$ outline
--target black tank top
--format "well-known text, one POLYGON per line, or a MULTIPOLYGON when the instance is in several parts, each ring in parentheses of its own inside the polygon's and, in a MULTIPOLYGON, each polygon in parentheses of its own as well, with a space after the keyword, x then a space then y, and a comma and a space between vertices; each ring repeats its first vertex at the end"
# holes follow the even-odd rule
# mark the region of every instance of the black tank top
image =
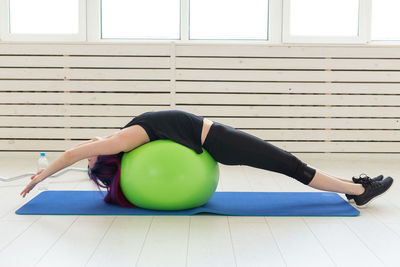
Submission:
POLYGON ((179 110, 165 110, 163 111, 150 111, 137 116, 121 129, 134 125, 139 125, 143 127, 147 133, 151 141, 162 139, 169 139, 192 149, 198 154, 202 154, 201 139, 201 135, 203 124, 203 117, 195 115, 194 114, 179 110))

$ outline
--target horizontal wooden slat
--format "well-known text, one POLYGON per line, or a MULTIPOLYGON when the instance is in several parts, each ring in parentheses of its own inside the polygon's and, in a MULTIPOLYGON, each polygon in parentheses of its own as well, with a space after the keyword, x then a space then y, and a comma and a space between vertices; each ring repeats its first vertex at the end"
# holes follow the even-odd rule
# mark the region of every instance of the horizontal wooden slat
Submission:
MULTIPOLYGON (((400 82, 400 73, 395 71, 388 71, 384 72, 378 71, 285 71, 255 70, 183 70, 181 69, 176 71, 176 79, 180 81, 187 80, 199 81, 203 80, 222 81, 300 81, 308 82, 310 81, 325 82, 400 82)), ((171 74, 169 69, 77 69, 73 69, 21 68, 0 68, 0 79, 83 79, 87 80, 94 79, 120 79, 129 80, 142 79, 169 80, 171 74)))
POLYGON ((264 128, 271 129, 275 128, 294 129, 300 128, 305 129, 337 128, 344 129, 400 129, 400 119, 356 119, 334 118, 284 118, 286 119, 278 118, 217 118, 213 120, 230 125, 237 128, 264 128))
POLYGON ((170 56, 164 57, 115 57, 81 56, 4 56, 0 56, 0 67, 67 67, 86 68, 90 67, 95 68, 166 68, 170 68, 170 56))
POLYGON ((38 151, 64 151, 82 142, 83 141, 78 141, 56 140, 35 140, 34 142, 30 140, 0 140, 0 150, 18 150, 33 151, 31 150, 38 151))
POLYGON ((89 80, 93 79, 102 80, 119 79, 130 80, 141 79, 164 80, 170 80, 171 71, 168 69, 58 69, 36 68, 0 68, 0 79, 80 79, 89 80))
MULTIPOLYGON (((176 92, 199 92, 226 93, 230 92, 269 93, 329 93, 352 94, 400 94, 399 86, 395 83, 391 84, 383 83, 319 83, 259 82, 210 82, 206 81, 194 82, 180 81, 176 83, 176 92)), ((125 91, 132 92, 141 91, 158 92, 162 91, 169 92, 173 89, 170 81, 86 81, 82 80, 72 81, 49 81, 32 80, 28 81, 20 80, 0 80, 0 91, 107 91, 125 91)))
MULTIPOLYGON (((326 128, 355 129, 400 129, 400 119, 379 119, 357 118, 352 119, 342 118, 257 118, 237 118, 239 117, 223 118, 209 117, 210 120, 217 121, 238 128, 258 128, 273 129, 277 128, 282 129, 322 129, 326 128)), ((121 127, 130 121, 130 117, 53 117, 22 117, 14 116, 12 117, 0 117, 0 125, 3 127, 79 127, 88 128, 93 127, 116 128, 121 127)))
MULTIPOLYGON (((400 131, 374 130, 306 130, 298 129, 290 130, 278 129, 274 130, 254 129, 241 129, 241 131, 251 134, 267 141, 288 140, 293 140, 308 141, 313 140, 350 141, 400 141, 400 131)), ((86 139, 90 139, 95 136, 106 136, 118 130, 119 129, 85 129, 75 128, 71 129, 57 128, 0 128, 0 139, 8 138, 17 139, 86 139)))
POLYGON ((386 83, 333 83, 317 82, 311 83, 303 82, 299 83, 283 82, 249 82, 243 81, 227 82, 223 81, 221 82, 199 81, 176 81, 176 92, 202 92, 219 93, 238 92, 242 93, 246 92, 251 93, 318 93, 363 94, 400 94, 399 87, 397 83, 390 84, 386 83))
MULTIPOLYGON (((379 71, 304 71, 278 71, 256 70, 176 70, 176 80, 181 81, 186 80, 199 81, 203 80, 214 81, 289 81, 291 82, 300 81, 309 82, 311 81, 322 82, 400 82, 400 72, 392 71, 381 72, 379 71)), ((118 79, 129 80, 141 79, 164 80, 170 80, 171 76, 171 71, 167 69, 139 69, 74 69, 45 69, 4 68, 0 70, 0 79, 80 79, 89 80, 93 79, 102 80, 118 79)))
MULTIPOLYGON (((245 56, 268 57, 320 57, 353 58, 400 58, 400 51, 399 46, 379 45, 370 45, 366 46, 358 45, 344 45, 340 46, 334 45, 303 45, 289 46, 285 45, 245 44, 182 44, 176 43, 176 56, 232 56, 241 57, 245 56)), ((72 43, 68 44, 40 43, 7 43, 3 42, 0 46, 0 54, 6 55, 17 54, 25 55, 29 54, 44 55, 144 55, 161 56, 170 54, 171 47, 171 43, 167 42, 158 44, 150 43, 142 44, 120 43, 109 44, 99 43, 72 43)))
MULTIPOLYGON (((389 155, 391 159, 400 159, 400 153, 375 152, 371 153, 361 152, 355 153, 349 152, 345 153, 341 152, 336 153, 316 152, 295 152, 292 153, 301 159, 305 162, 313 161, 315 158, 322 159, 330 160, 332 163, 336 160, 351 160, 355 162, 363 162, 367 160, 380 161, 386 161, 389 155)), ((40 151, 28 151, 15 150, 11 151, 0 151, 0 158, 5 158, 9 159, 11 157, 19 158, 23 158, 34 161, 37 160, 40 151)), ((52 151, 45 154, 51 162, 61 155, 62 155, 63 151, 52 151)), ((87 160, 82 160, 72 165, 73 167, 84 168, 87 166, 87 160)))
POLYGON ((254 129, 252 130, 241 130, 243 131, 256 136, 266 141, 286 140, 307 141, 323 140, 328 141, 350 141, 348 140, 357 141, 395 141, 400 142, 400 128, 399 131, 375 130, 306 130, 298 129, 292 130, 288 130, 280 129, 272 130, 254 129))
POLYGON ((167 42, 164 44, 156 44, 152 43, 142 44, 118 43, 114 44, 108 43, 109 44, 99 43, 92 43, 88 42, 84 43, 72 43, 68 44, 56 43, 58 44, 50 43, 3 43, 0 44, 0 55, 10 55, 14 54, 21 55, 33 54, 34 55, 106 55, 111 56, 109 55, 147 56, 168 56, 170 53, 171 45, 167 42))
POLYGON ((313 81, 322 82, 400 82, 400 72, 392 71, 387 71, 383 72, 377 71, 302 71, 279 71, 257 70, 183 70, 181 69, 176 71, 176 80, 179 81, 186 80, 199 81, 203 80, 214 81, 292 81, 301 81, 308 82, 313 81))
POLYGON ((374 153, 378 152, 383 153, 400 153, 400 142, 365 142, 361 143, 353 142, 271 142, 272 144, 290 152, 334 152, 338 153, 349 152, 363 152, 367 153, 370 152, 374 153))
POLYGON ((0 138, 25 139, 85 139, 89 140, 95 136, 107 136, 120 129, 83 129, 75 128, 71 129, 59 128, 0 128, 0 138))
POLYGON ((0 91, 101 91, 105 92, 120 91, 134 92, 138 91, 155 92, 171 92, 171 81, 109 81, 105 80, 101 81, 86 81, 82 80, 72 81, 67 80, 61 81, 50 81, 32 80, 28 81, 22 80, 0 80, 0 91))
POLYGON ((333 153, 356 152, 360 153, 363 152, 367 153, 370 152, 374 153, 378 152, 383 153, 400 153, 400 142, 365 142, 361 143, 353 142, 271 142, 272 144, 290 152, 324 152, 333 153))
POLYGON ((84 116, 127 116, 138 115, 148 111, 169 110, 170 108, 169 102, 162 105, 150 105, 148 101, 144 104, 140 103, 136 105, 123 106, 119 105, 46 105, 40 105, 36 104, 30 105, 21 105, 17 104, 7 105, 0 105, 0 115, 46 115, 61 116, 65 115, 84 116))
POLYGON ((340 46, 334 45, 309 45, 305 46, 301 45, 289 46, 286 45, 244 44, 176 44, 176 57, 187 56, 217 56, 250 57, 322 57, 345 58, 400 58, 400 50, 399 46, 389 46, 385 45, 377 46, 367 45, 369 46, 355 45, 340 46))
POLYGON ((354 107, 339 106, 335 107, 329 106, 320 107, 316 106, 289 106, 291 107, 283 106, 245 106, 217 105, 213 106, 207 105, 176 105, 175 108, 196 114, 200 114, 203 116, 214 117, 218 116, 231 117, 257 117, 261 116, 268 117, 393 117, 400 117, 400 109, 397 107, 354 107))
POLYGON ((302 58, 298 59, 294 58, 222 58, 203 57, 201 58, 191 57, 178 57, 176 60, 176 68, 179 69, 191 68, 204 69, 292 69, 323 70, 327 69, 336 70, 400 70, 400 59, 328 59, 302 58))
POLYGON ((116 129, 121 127, 127 124, 134 116, 130 117, 65 117, 32 117, 26 116, 24 117, 0 117, 0 125, 3 127, 74 127, 89 128, 93 127, 110 128, 116 129))
MULTIPOLYGON (((227 104, 232 105, 236 104, 247 105, 341 105, 355 105, 359 106, 372 105, 385 105, 400 106, 400 95, 396 96, 380 95, 284 95, 262 94, 200 94, 176 93, 176 104, 227 104)), ((44 103, 53 104, 57 103, 61 104, 65 103, 76 104, 138 104, 142 103, 155 104, 166 104, 170 103, 170 93, 70 93, 32 93, 22 92, 20 93, 0 93, 0 103, 44 103)))
POLYGON ((231 105, 235 104, 248 105, 355 105, 359 106, 368 105, 387 105, 400 106, 400 95, 396 96, 386 95, 299 95, 269 94, 204 94, 176 93, 176 104, 227 104, 231 105))
MULTIPOLYGON (((200 116, 211 117, 221 116, 226 117, 327 117, 400 117, 400 109, 397 107, 363 107, 353 106, 349 107, 343 106, 280 106, 228 105, 182 105, 178 104, 174 109, 183 110, 200 116)), ((166 110, 171 109, 170 105, 165 104, 165 106, 144 104, 141 103, 137 105, 122 106, 116 105, 53 105, 27 104, 21 105, 17 104, 5 105, 0 105, 0 115, 51 115, 55 116, 72 115, 76 116, 80 115, 85 116, 125 116, 138 115, 147 111, 166 110)))
POLYGON ((18 103, 22 104, 37 103, 44 103, 53 104, 57 103, 61 104, 65 103, 76 104, 139 104, 145 103, 150 104, 170 104, 170 93, 28 93, 22 92, 24 93, 0 93, 0 103, 18 103))
MULTIPOLYGON (((326 69, 339 70, 346 69, 353 70, 357 69, 366 70, 400 70, 400 59, 312 59, 314 58, 306 59, 302 58, 298 59, 278 58, 176 58, 176 69, 193 68, 220 69, 326 69)), ((170 68, 170 57, 119 57, 77 56, 0 56, 0 67, 52 67, 99 68, 170 68)))
MULTIPOLYGON (((293 153, 310 152, 346 152, 359 153, 363 152, 368 153, 368 152, 377 153, 400 153, 400 142, 367 142, 363 143, 351 142, 269 142, 272 144, 285 150, 293 153)), ((41 140, 33 142, 28 140, 13 140, 9 141, 5 140, 0 140, 0 151, 8 150, 9 151, 21 150, 26 151, 64 151, 81 142, 81 141, 41 140)))

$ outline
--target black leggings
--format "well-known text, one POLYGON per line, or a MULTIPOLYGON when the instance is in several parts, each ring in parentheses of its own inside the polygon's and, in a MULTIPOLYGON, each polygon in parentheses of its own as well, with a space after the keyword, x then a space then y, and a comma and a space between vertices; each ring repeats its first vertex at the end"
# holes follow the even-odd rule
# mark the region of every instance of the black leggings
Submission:
POLYGON ((316 172, 316 170, 308 166, 292 154, 273 145, 257 137, 229 126, 214 121, 210 129, 203 146, 217 162, 228 165, 245 165, 253 167, 272 171, 284 174, 293 178, 306 185, 310 183, 316 172))

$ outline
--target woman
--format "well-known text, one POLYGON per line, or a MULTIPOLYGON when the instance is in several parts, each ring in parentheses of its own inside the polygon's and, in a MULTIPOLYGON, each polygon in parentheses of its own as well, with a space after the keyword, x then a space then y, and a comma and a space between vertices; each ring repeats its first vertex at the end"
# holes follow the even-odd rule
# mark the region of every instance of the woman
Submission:
POLYGON ((281 173, 291 177, 306 185, 310 186, 316 189, 341 193, 345 193, 349 201, 353 199, 358 207, 363 207, 371 200, 388 190, 394 181, 390 176, 382 180, 383 175, 373 178, 361 174, 358 178, 354 177, 350 180, 334 177, 309 166, 290 153, 275 146, 257 137, 223 124, 180 110, 167 110, 146 112, 136 117, 118 131, 111 135, 104 138, 96 137, 67 150, 46 168, 40 171, 30 178, 33 179, 20 194, 24 197, 38 183, 54 173, 83 159, 88 159, 88 169, 89 177, 100 187, 107 188, 108 193, 104 201, 128 207, 134 207, 123 195, 119 185, 121 158, 124 152, 128 152, 145 143, 159 139, 169 139, 193 149, 198 154, 202 153, 203 146, 217 162, 228 165, 245 165, 281 173))

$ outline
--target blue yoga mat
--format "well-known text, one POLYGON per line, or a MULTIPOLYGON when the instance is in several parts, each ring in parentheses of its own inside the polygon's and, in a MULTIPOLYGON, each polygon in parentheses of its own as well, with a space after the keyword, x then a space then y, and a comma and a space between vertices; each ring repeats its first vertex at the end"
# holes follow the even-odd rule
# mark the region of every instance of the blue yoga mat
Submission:
POLYGON ((204 205, 196 208, 184 210, 172 211, 167 211, 151 210, 139 208, 125 208, 117 205, 109 204, 103 201, 104 193, 97 191, 43 191, 16 211, 15 214, 36 215, 152 215, 192 215, 200 213, 211 213, 224 215, 247 216, 356 216, 361 213, 336 193, 330 192, 215 192, 211 199, 204 205))

